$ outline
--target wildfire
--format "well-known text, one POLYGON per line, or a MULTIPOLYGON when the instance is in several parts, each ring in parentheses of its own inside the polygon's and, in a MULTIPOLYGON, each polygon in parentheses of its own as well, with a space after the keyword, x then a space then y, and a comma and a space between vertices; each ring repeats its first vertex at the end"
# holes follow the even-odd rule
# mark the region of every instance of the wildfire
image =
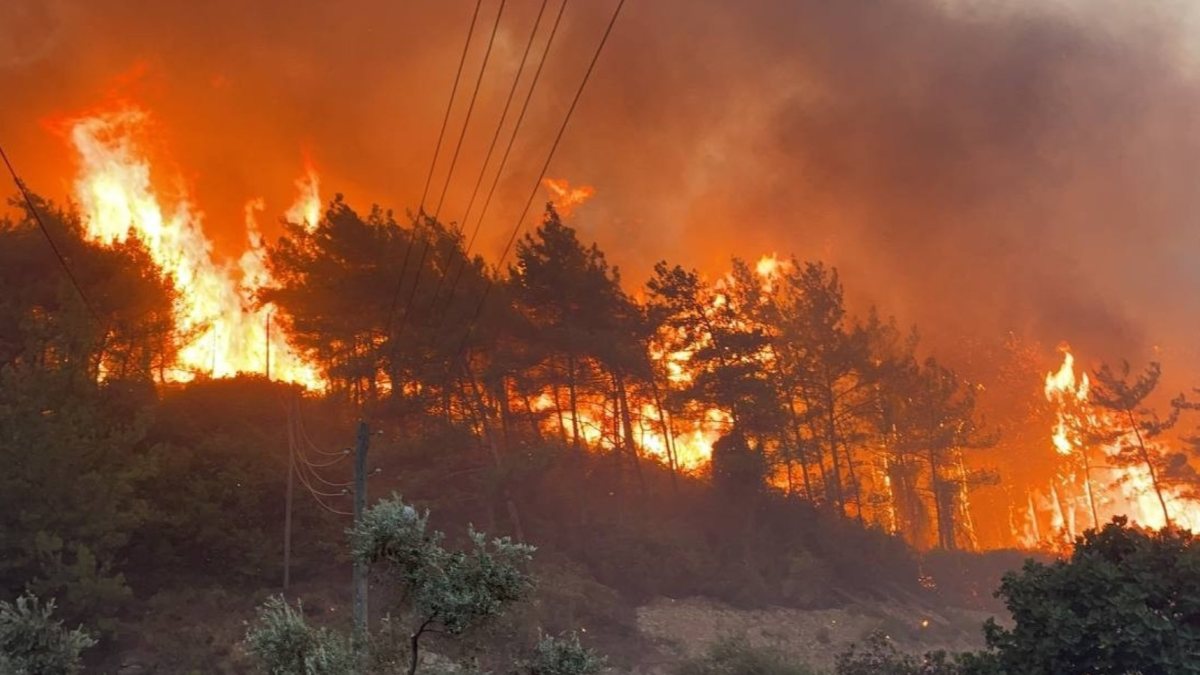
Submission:
MULTIPOLYGON (((1063 345, 1063 362, 1059 369, 1046 374, 1044 394, 1055 407, 1056 421, 1051 431, 1051 441, 1056 452, 1063 459, 1058 472, 1045 491, 1028 495, 1028 527, 1022 539, 1027 546, 1043 546, 1038 514, 1047 515, 1050 529, 1068 541, 1085 528, 1097 526, 1117 515, 1123 515, 1145 526, 1157 528, 1166 524, 1162 508, 1157 500, 1148 468, 1143 465, 1120 465, 1114 460, 1123 444, 1133 442, 1131 431, 1115 439, 1098 442, 1095 430, 1123 428, 1119 420, 1092 405, 1089 400, 1091 384, 1086 373, 1076 374, 1074 355, 1063 345)), ((1195 531, 1200 528, 1200 503, 1169 486, 1163 495, 1173 524, 1195 531)), ((1155 453, 1165 452, 1164 447, 1150 443, 1148 449, 1155 453)))
POLYGON ((770 278, 774 276, 784 263, 781 262, 774 253, 769 255, 763 255, 756 264, 756 271, 762 278, 770 278))
POLYGON ((322 204, 319 193, 319 177, 310 160, 305 162, 305 174, 294 182, 299 196, 293 205, 285 212, 285 216, 290 222, 303 224, 310 230, 315 229, 320 219, 322 204))
MULTIPOLYGON (((280 332, 268 330, 268 322, 273 306, 256 306, 250 298, 268 278, 261 257, 263 242, 253 216, 262 208, 261 200, 251 201, 246 210, 250 250, 239 262, 240 282, 233 266, 214 261, 211 243, 203 233, 201 216, 184 197, 167 209, 152 188, 150 163, 137 143, 148 121, 148 113, 136 107, 125 107, 72 120, 69 124, 69 140, 79 156, 79 168, 74 187, 86 224, 88 237, 105 245, 126 240, 130 235, 140 239, 178 292, 176 311, 180 338, 178 362, 167 379, 185 382, 200 374, 223 378, 243 372, 263 372, 269 360, 272 377, 318 388, 323 385, 317 370, 294 353, 280 332)), ((319 209, 316 176, 311 169, 305 183, 312 188, 301 200, 305 205, 305 222, 315 223, 319 209)))
POLYGON ((566 217, 576 208, 580 206, 595 194, 595 189, 591 186, 585 185, 572 188, 566 179, 545 178, 543 182, 554 208, 561 216, 566 217))
POLYGON ((1058 371, 1046 374, 1044 392, 1047 399, 1056 405, 1056 424, 1052 436, 1052 440, 1056 450, 1063 455, 1070 455, 1076 448, 1070 437, 1070 428, 1073 421, 1069 408, 1073 402, 1077 406, 1083 404, 1087 401, 1090 384, 1087 373, 1082 373, 1077 383, 1074 368, 1074 356, 1065 344, 1060 349, 1064 355, 1064 360, 1058 371))

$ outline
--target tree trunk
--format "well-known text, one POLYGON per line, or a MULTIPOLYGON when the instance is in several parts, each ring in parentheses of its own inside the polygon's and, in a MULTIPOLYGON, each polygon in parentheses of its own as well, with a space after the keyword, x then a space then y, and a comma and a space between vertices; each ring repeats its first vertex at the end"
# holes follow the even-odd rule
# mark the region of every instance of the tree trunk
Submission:
MULTIPOLYGON (((804 443, 800 419, 795 407, 794 401, 789 396, 788 401, 788 409, 792 424, 792 429, 794 436, 796 450, 801 464, 803 484, 805 497, 809 502, 814 503, 812 488, 810 483, 808 463, 804 447, 804 443)), ((789 483, 790 481, 790 471, 791 467, 789 457, 789 483)))
MULTIPOLYGON (((468 371, 463 373, 470 384, 470 389, 479 411, 479 422, 485 443, 489 450, 498 472, 503 472, 503 464, 494 434, 491 430, 486 409, 483 402, 479 386, 473 374, 468 371)), ((510 490, 507 479, 501 476, 501 494, 505 502, 505 506, 513 526, 514 535, 518 541, 525 541, 520 515, 510 490)))
POLYGON ((633 465, 636 478, 639 484, 639 488, 644 495, 646 488, 645 481, 642 471, 638 449, 633 437, 633 427, 631 413, 629 408, 627 392, 624 379, 619 373, 614 372, 614 382, 617 394, 617 402, 619 410, 625 449, 630 455, 633 465))
POLYGON ((579 421, 578 406, 578 397, 576 377, 576 361, 573 353, 568 352, 567 358, 568 368, 568 374, 567 383, 572 426, 572 442, 574 447, 579 451, 582 447, 580 439, 581 433, 579 421))
POLYGON ((677 479, 678 465, 671 426, 668 420, 654 375, 651 374, 650 379, 651 391, 658 415, 664 442, 664 449, 667 455, 668 464, 673 492, 677 493, 678 489, 677 479))
POLYGON ((1083 462, 1085 481, 1085 489, 1092 517, 1093 524, 1093 528, 1098 529, 1100 525, 1090 472, 1091 470, 1090 459, 1086 447, 1081 447, 1080 452, 1083 462))
POLYGON ((938 548, 946 548, 944 525, 942 485, 938 473, 936 453, 932 446, 927 450, 927 459, 930 471, 931 488, 933 495, 935 526, 935 531, 938 535, 938 548))
POLYGON ((1151 460, 1140 431, 1138 427, 1132 411, 1127 409, 1126 411, 1131 427, 1135 434, 1139 449, 1141 458, 1146 465, 1151 479, 1152 485, 1157 497, 1163 512, 1165 526, 1170 527, 1172 523, 1167 506, 1155 468, 1151 460))

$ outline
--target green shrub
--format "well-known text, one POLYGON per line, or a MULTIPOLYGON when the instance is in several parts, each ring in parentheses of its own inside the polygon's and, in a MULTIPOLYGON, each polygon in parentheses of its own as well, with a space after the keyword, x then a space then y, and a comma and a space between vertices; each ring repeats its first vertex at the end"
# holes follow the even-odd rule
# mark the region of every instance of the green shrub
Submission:
POLYGON ((282 597, 272 597, 260 608, 257 621, 249 628, 246 638, 247 649, 258 661, 263 672, 273 675, 348 675, 357 671, 352 649, 346 639, 326 629, 309 627, 301 611, 294 610, 282 597))
POLYGON ((1113 522, 1077 538, 1071 557, 1047 565, 1029 560, 1021 571, 1005 575, 997 595, 1003 597, 1016 625, 1008 630, 989 620, 984 635, 1003 673, 1054 673, 1058 675, 1122 675, 1126 673, 1198 673, 1197 656, 1200 652, 1200 541, 1192 533, 1170 527, 1156 532, 1128 526, 1125 518, 1114 518, 1113 522))
POLYGON ((81 672, 81 652, 95 644, 95 640, 82 629, 66 630, 60 621, 52 619, 55 603, 51 600, 43 604, 33 595, 28 594, 18 597, 15 603, 0 602, 0 675, 68 675, 81 672))

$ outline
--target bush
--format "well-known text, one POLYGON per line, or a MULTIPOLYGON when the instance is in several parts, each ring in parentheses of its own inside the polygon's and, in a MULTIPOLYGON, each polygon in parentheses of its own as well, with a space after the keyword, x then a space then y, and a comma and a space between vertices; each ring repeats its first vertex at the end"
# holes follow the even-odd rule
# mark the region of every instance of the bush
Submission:
POLYGON ((314 628, 308 625, 301 611, 294 610, 282 597, 273 597, 260 609, 256 623, 249 628, 246 638, 247 649, 258 661, 263 671, 272 675, 345 675, 358 671, 349 641, 326 629, 314 628))
POLYGON ((779 651, 771 648, 751 646, 745 639, 729 638, 715 643, 704 656, 684 663, 677 671, 677 675, 814 675, 812 670, 802 665, 790 662, 786 655, 779 651))
POLYGON ((95 640, 82 629, 65 630, 60 621, 51 619, 55 605, 53 599, 42 605, 34 595, 26 594, 18 598, 14 603, 0 602, 0 675, 68 675, 81 672, 81 652, 95 644, 95 640))
POLYGON ((533 657, 527 665, 530 675, 592 675, 599 672, 605 666, 605 660, 596 653, 581 644, 577 634, 558 636, 543 636, 536 645, 533 657))
POLYGON ((1016 625, 1008 630, 989 620, 984 630, 987 642, 1002 672, 1017 673, 1045 672, 1060 675, 1198 672, 1196 655, 1200 653, 1200 543, 1192 533, 1170 527, 1156 532, 1128 526, 1125 518, 1116 518, 1099 530, 1089 530, 1077 539, 1071 557, 1048 565, 1029 560, 1020 572, 1006 574, 997 595, 1004 598, 1016 625))

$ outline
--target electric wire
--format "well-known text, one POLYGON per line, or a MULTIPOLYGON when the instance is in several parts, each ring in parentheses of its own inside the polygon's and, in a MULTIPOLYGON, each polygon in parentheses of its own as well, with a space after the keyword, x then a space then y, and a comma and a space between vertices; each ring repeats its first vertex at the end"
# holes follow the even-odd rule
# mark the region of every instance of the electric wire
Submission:
POLYGON ((83 289, 78 279, 70 267, 47 227, 39 211, 36 207, 24 183, 19 177, 11 161, 1 145, 0 148, 0 155, 29 212, 34 218, 66 275, 88 311, 97 324, 106 329, 105 323, 101 318, 95 307, 83 289))
MULTIPOLYGON (((523 228, 524 220, 533 201, 590 77, 609 38, 626 0, 619 0, 617 5, 584 75, 582 80, 566 113, 531 191, 507 241, 497 264, 497 270, 502 266, 523 228)), ((495 284, 493 279, 489 278, 458 348, 452 358, 451 363, 457 362, 465 349, 481 315, 491 290, 495 284)))
MULTIPOLYGON (((449 187, 451 183, 460 153, 471 119, 491 55, 507 2, 507 0, 501 0, 472 93, 443 187, 431 221, 436 225, 449 187)), ((406 327, 423 273, 430 246, 429 237, 421 236, 421 251, 414 274, 414 279, 400 317, 400 325, 394 338, 398 342, 406 327)), ((414 236, 417 231, 414 226, 414 236)))
POLYGON ((463 261, 457 268, 451 283, 446 303, 439 322, 439 327, 452 305, 455 292, 470 258, 470 255, 506 166, 527 111, 563 16, 568 0, 563 0, 560 7, 543 50, 526 95, 494 177, 484 201, 479 215, 463 253, 463 261))
MULTIPOLYGON (((523 75, 545 13, 550 0, 542 0, 519 64, 495 130, 486 152, 461 222, 465 226, 468 222, 500 136, 523 75)), ((454 267, 456 247, 451 246, 448 250, 443 271, 439 276, 430 303, 431 307, 437 305, 439 299, 450 269, 454 267)), ((543 54, 521 112, 523 116, 545 59, 549 45, 552 41, 562 15, 561 6, 547 42, 547 48, 543 54)), ((469 247, 463 250, 464 261, 459 265, 455 275, 455 285, 469 254, 469 247)), ((519 117, 503 159, 506 159, 520 122, 519 117)), ((497 176, 503 172, 503 161, 497 171, 497 176)))
POLYGON ((501 0, 493 27, 484 55, 460 133, 455 148, 443 187, 434 214, 435 221, 439 217, 449 186, 452 181, 453 175, 470 122, 475 105, 492 51, 507 1, 501 0))
MULTIPOLYGON (((315 489, 299 468, 300 464, 293 461, 289 463, 289 471, 298 478, 303 486, 318 505, 325 510, 333 514, 352 516, 351 512, 340 510, 325 503, 321 496, 330 497, 345 496, 345 493, 330 493, 315 489)), ((289 451, 291 459, 294 460, 298 458, 298 447, 295 440, 295 419, 292 406, 287 406, 287 423, 289 427, 289 451)))
POLYGON ((462 51, 441 127, 419 204, 418 212, 414 220, 414 227, 407 244, 387 318, 385 336, 390 336, 397 305, 410 260, 418 221, 425 215, 425 203, 451 113, 465 63, 474 30, 482 4, 482 0, 477 0, 468 28, 467 35, 462 51))

